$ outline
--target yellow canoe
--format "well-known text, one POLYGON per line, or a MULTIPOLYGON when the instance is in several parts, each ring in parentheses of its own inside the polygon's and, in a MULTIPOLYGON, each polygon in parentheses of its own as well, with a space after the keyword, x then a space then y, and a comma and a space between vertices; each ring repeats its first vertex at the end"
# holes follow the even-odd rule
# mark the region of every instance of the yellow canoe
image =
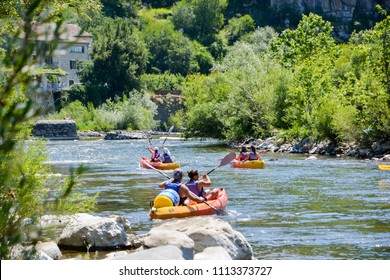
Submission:
POLYGON ((160 170, 171 170, 176 169, 180 167, 180 164, 176 162, 169 163, 155 162, 151 162, 150 159, 146 158, 142 157, 144 158, 141 158, 139 165, 144 168, 150 169, 150 166, 160 170))
POLYGON ((389 165, 385 164, 379 164, 378 167, 380 170, 390 170, 390 163, 389 165))
POLYGON ((264 161, 262 160, 254 160, 240 161, 236 159, 232 161, 231 164, 233 168, 243 168, 256 169, 260 169, 264 168, 264 161))
POLYGON ((181 218, 193 216, 207 215, 211 215, 216 214, 216 210, 221 211, 225 209, 227 203, 228 197, 225 190, 222 188, 220 188, 217 195, 214 199, 207 201, 209 205, 202 203, 192 203, 187 206, 170 206, 158 208, 152 207, 149 213, 151 219, 158 219, 181 218), (209 207, 210 204, 213 208, 209 207))

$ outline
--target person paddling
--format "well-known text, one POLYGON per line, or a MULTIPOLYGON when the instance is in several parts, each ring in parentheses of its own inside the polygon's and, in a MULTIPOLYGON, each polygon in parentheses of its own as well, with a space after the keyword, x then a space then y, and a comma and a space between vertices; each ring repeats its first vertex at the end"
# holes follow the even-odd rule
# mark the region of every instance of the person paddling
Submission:
POLYGON ((161 161, 164 163, 171 163, 173 162, 169 149, 163 146, 163 154, 161 156, 161 161))
POLYGON ((175 169, 173 175, 173 179, 167 180, 159 184, 159 188, 167 189, 171 189, 175 191, 179 194, 180 200, 179 205, 184 205, 185 200, 188 198, 199 203, 205 202, 203 201, 206 200, 202 197, 198 196, 190 191, 186 185, 182 183, 183 173, 180 169, 175 169))
POLYGON ((247 159, 249 156, 248 150, 247 150, 246 146, 242 146, 238 158, 239 161, 243 161, 247 160, 247 159))
POLYGON ((151 154, 151 161, 154 162, 160 162, 161 160, 158 147, 154 147, 154 149, 152 150, 149 144, 148 149, 151 154))
MULTIPOLYGON (((212 199, 218 193, 218 189, 208 190, 204 190, 204 187, 210 186, 211 185, 211 181, 208 175, 204 174, 200 180, 198 170, 192 170, 188 172, 187 173, 190 179, 186 184, 190 191, 199 196, 203 197, 206 201, 212 199)), ((190 203, 189 199, 184 202, 188 205, 190 203)))
POLYGON ((251 150, 248 157, 243 161, 252 160, 261 160, 260 155, 256 150, 256 147, 253 145, 252 144, 250 148, 251 150))

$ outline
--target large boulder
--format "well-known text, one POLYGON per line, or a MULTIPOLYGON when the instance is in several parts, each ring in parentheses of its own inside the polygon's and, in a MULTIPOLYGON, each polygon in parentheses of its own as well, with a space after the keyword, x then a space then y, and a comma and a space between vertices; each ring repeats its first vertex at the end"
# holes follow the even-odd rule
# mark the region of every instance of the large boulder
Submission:
POLYGON ((61 259, 62 255, 62 254, 59 248, 55 242, 51 241, 47 242, 45 242, 36 244, 35 249, 36 247, 37 252, 46 256, 48 256, 48 259, 58 260, 61 259))
POLYGON ((59 248, 55 242, 49 241, 50 242, 37 243, 34 247, 33 245, 25 246, 20 245, 22 244, 18 244, 12 247, 10 253, 10 258, 14 260, 27 260, 25 259, 34 260, 57 260, 61 259, 62 255, 59 248))
POLYGON ((58 244, 59 247, 65 249, 70 249, 83 251, 106 250, 111 250, 121 248, 127 248, 131 247, 131 239, 134 237, 125 232, 130 229, 130 223, 124 218, 120 216, 101 217, 84 214, 74 216, 64 229, 59 239, 58 244))
POLYGON ((139 250, 129 254, 122 254, 115 256, 107 258, 109 260, 185 260, 182 254, 182 251, 177 247, 173 245, 167 245, 153 248, 145 250, 139 250))
POLYGON ((198 253, 194 256, 194 260, 232 260, 232 259, 228 253, 224 248, 220 247, 208 247, 203 250, 203 252, 199 253, 198 253))
POLYGON ((222 220, 210 216, 206 217, 196 217, 185 219, 174 220, 166 222, 159 226, 154 228, 149 232, 152 234, 162 230, 182 232, 192 239, 195 245, 195 253, 203 252, 207 247, 222 247, 230 256, 234 260, 248 260, 252 259, 253 252, 250 245, 242 234, 234 230, 233 229, 230 224, 222 220))
POLYGON ((162 246, 171 245, 178 247, 182 252, 184 259, 189 260, 194 259, 194 249, 195 245, 193 240, 184 233, 172 230, 168 230, 156 228, 151 230, 149 234, 145 237, 144 242, 144 248, 148 249, 162 246))

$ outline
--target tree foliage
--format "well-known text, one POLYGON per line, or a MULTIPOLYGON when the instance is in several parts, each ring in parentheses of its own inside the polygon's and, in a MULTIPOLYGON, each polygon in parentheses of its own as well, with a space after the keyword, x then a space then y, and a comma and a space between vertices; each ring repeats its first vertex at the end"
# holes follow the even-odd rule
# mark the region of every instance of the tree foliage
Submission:
POLYGON ((273 43, 271 47, 275 54, 279 56, 282 62, 287 66, 296 64, 303 60, 312 58, 331 51, 335 44, 335 42, 331 35, 333 28, 329 22, 323 20, 322 17, 312 13, 307 16, 305 14, 295 30, 285 29, 273 43))
POLYGON ((139 89, 139 76, 145 72, 147 61, 147 48, 139 33, 138 29, 128 21, 118 18, 113 20, 107 18, 104 25, 102 25, 94 31, 95 36, 91 52, 92 63, 86 64, 81 74, 81 80, 85 83, 86 89, 86 93, 89 97, 88 100, 94 103, 95 106, 100 105, 104 100, 113 99, 116 95, 122 96, 124 92, 134 89, 139 89))
POLYGON ((102 12, 107 16, 113 18, 117 17, 126 18, 124 17, 129 18, 136 17, 137 13, 138 10, 141 4, 142 3, 138 0, 100 0, 102 4, 102 12))
MULTIPOLYGON (((29 123, 37 113, 33 108, 32 101, 27 98, 29 93, 39 91, 32 71, 34 65, 37 61, 53 54, 61 33, 61 20, 57 22, 57 31, 49 43, 53 47, 49 48, 45 45, 35 44, 37 35, 32 30, 32 23, 39 19, 41 23, 52 19, 42 5, 45 1, 30 1, 29 5, 17 7, 20 12, 17 16, 23 19, 23 25, 19 26, 14 21, 14 31, 3 34, 6 42, 5 51, 0 58, 0 145, 0 256, 1 260, 11 258, 11 252, 17 244, 34 245, 40 238, 39 230, 31 232, 33 226, 41 215, 48 213, 61 213, 91 210, 94 205, 94 197, 90 198, 80 193, 74 193, 75 183, 75 177, 80 174, 82 167, 76 175, 72 174, 67 182, 63 183, 54 181, 50 176, 49 166, 44 164, 47 155, 41 143, 33 142, 26 146, 24 141, 29 133, 29 123)), ((26 255, 19 256, 24 259, 33 257, 34 248, 25 250, 26 255)))
POLYGON ((134 90, 126 94, 122 98, 118 97, 113 100, 108 100, 104 103, 96 108, 90 103, 86 105, 77 100, 68 104, 57 113, 49 116, 50 119, 60 119, 69 118, 74 120, 77 124, 77 128, 80 130, 108 131, 113 130, 150 130, 155 128, 157 124, 153 118, 156 113, 156 105, 151 100, 148 94, 134 90))
POLYGON ((221 30, 221 32, 226 39, 228 45, 234 45, 232 44, 243 36, 255 30, 255 23, 253 19, 252 19, 250 15, 243 15, 245 16, 238 17, 234 17, 230 19, 229 18, 228 24, 224 26, 223 30, 221 30))
POLYGON ((215 34, 220 30, 223 25, 224 17, 223 13, 227 5, 227 0, 182 0, 175 4, 172 9, 172 21, 174 24, 176 29, 180 30, 185 34, 205 45, 210 45, 214 40, 215 34))

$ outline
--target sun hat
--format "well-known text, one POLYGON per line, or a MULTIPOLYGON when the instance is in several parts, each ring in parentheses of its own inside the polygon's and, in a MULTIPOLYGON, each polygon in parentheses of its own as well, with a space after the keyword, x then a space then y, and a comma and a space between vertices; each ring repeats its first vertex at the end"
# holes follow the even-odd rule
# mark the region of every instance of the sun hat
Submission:
POLYGON ((158 151, 160 149, 157 147, 153 147, 155 148, 153 149, 158 151))

